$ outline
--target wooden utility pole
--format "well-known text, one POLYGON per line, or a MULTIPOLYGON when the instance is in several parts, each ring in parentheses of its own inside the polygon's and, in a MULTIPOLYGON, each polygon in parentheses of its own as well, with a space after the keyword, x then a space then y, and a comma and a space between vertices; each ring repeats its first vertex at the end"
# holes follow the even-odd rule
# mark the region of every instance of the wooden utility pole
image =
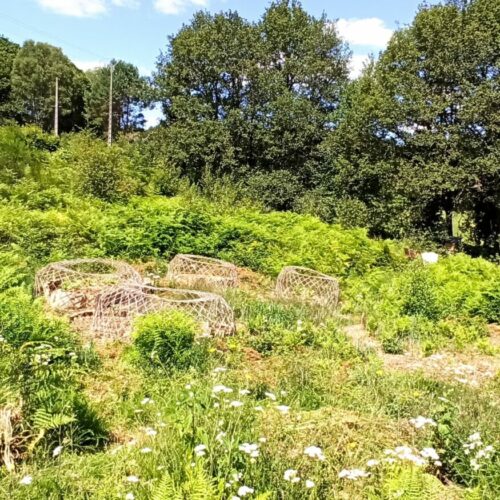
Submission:
POLYGON ((54 125, 54 132, 55 136, 58 136, 59 132, 59 88, 58 77, 56 77, 55 82, 55 104, 54 125))
POLYGON ((111 63, 110 68, 110 79, 109 96, 109 100, 108 123, 108 146, 111 146, 112 142, 112 124, 113 102, 113 77, 114 65, 115 64, 111 63))

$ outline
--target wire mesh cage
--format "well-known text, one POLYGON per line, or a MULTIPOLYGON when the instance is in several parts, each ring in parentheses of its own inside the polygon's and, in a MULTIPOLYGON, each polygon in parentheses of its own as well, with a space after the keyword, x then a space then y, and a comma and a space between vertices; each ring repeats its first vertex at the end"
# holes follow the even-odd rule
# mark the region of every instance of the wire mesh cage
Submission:
POLYGON ((125 284, 125 285, 115 287, 102 294, 98 298, 92 326, 93 331, 101 337, 111 339, 123 337, 127 337, 132 331, 134 319, 142 315, 171 309, 184 311, 194 316, 202 325, 204 334, 212 336, 223 336, 233 334, 235 326, 233 310, 223 298, 213 293, 179 289, 157 287, 146 285, 125 284))
POLYGON ((228 262, 208 257, 186 254, 177 254, 171 261, 168 268, 167 279, 170 283, 179 286, 189 288, 218 289, 224 289, 236 287, 238 284, 238 275, 236 266, 228 262))
POLYGON ((47 302, 53 309, 63 312, 75 313, 85 311, 92 314, 98 295, 108 288, 123 283, 130 282, 138 284, 142 283, 142 277, 133 267, 124 262, 107 259, 77 259, 52 263, 41 269, 36 273, 35 282, 35 294, 44 296, 47 302))
POLYGON ((340 290, 338 281, 334 278, 314 270, 303 267, 293 266, 289 266, 282 269, 277 279, 275 291, 276 295, 281 298, 300 300, 331 309, 334 309, 338 303, 340 290))

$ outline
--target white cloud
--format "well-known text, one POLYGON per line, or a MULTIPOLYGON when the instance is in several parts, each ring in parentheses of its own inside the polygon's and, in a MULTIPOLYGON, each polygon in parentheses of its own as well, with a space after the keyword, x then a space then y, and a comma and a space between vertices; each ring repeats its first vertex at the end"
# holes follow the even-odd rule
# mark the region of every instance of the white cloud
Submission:
POLYGON ((100 61, 95 60, 95 61, 78 60, 74 60, 73 62, 80 70, 85 71, 92 70, 98 68, 103 67, 107 65, 107 63, 100 61))
POLYGON ((140 6, 140 1, 138 0, 111 0, 112 4, 119 7, 136 8, 140 6))
POLYGON ((155 9, 162 13, 169 14, 177 14, 181 12, 186 8, 195 5, 193 6, 203 7, 208 5, 208 0, 155 0, 154 5, 155 9))
POLYGON ((103 13, 106 11, 106 5, 104 0, 38 0, 38 2, 41 6, 58 14, 77 17, 88 17, 103 13))
POLYGON ((77 17, 90 17, 105 13, 108 9, 108 5, 109 1, 115 6, 120 7, 137 8, 140 4, 139 0, 37 0, 41 6, 58 14, 63 15, 77 17))
POLYGON ((336 24, 339 35, 352 45, 363 45, 377 47, 385 47, 392 35, 393 31, 385 26, 383 20, 378 18, 354 19, 339 19, 336 24))
POLYGON ((349 75, 352 80, 360 76, 365 64, 369 61, 369 56, 365 54, 354 54, 351 58, 349 65, 349 70, 350 74, 349 75))

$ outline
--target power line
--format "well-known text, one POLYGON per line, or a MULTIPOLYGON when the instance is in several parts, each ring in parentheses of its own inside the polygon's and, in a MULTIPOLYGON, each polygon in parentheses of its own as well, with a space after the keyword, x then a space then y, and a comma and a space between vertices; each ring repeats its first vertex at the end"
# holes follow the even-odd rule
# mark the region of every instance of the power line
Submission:
POLYGON ((50 33, 46 31, 30 25, 10 15, 0 11, 0 17, 9 19, 11 21, 31 31, 33 31, 57 41, 65 45, 73 48, 79 51, 84 52, 105 61, 113 59, 93 51, 86 48, 81 47, 58 36, 50 33))

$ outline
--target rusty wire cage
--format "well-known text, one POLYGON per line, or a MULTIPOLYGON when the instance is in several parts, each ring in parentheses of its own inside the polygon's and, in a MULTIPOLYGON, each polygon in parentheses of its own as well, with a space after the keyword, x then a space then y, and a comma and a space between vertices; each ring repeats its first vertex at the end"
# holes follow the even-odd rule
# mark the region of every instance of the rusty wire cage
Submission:
POLYGON ((338 281, 334 278, 314 270, 303 267, 295 266, 289 266, 282 269, 277 279, 275 293, 278 298, 286 299, 299 300, 330 309, 334 309, 338 305, 340 289, 338 281))
POLYGON ((204 336, 223 336, 233 334, 235 326, 233 310, 221 296, 208 292, 158 287, 143 285, 126 284, 121 286, 113 287, 98 297, 92 327, 93 331, 102 338, 113 339, 129 336, 133 328, 133 323, 135 318, 142 315, 171 309, 184 311, 192 315, 201 323, 204 336))
POLYGON ((238 275, 236 266, 228 262, 221 260, 209 257, 186 254, 178 254, 169 262, 168 272, 166 277, 169 283, 178 286, 189 288, 215 289, 222 290, 229 288, 235 288, 238 284, 238 275))
POLYGON ((35 291, 37 295, 44 296, 49 306, 58 311, 73 314, 93 314, 98 295, 110 287, 129 282, 138 284, 142 283, 142 277, 133 267, 124 262, 107 259, 95 259, 85 259, 67 260, 50 264, 36 272, 35 283, 35 291))

